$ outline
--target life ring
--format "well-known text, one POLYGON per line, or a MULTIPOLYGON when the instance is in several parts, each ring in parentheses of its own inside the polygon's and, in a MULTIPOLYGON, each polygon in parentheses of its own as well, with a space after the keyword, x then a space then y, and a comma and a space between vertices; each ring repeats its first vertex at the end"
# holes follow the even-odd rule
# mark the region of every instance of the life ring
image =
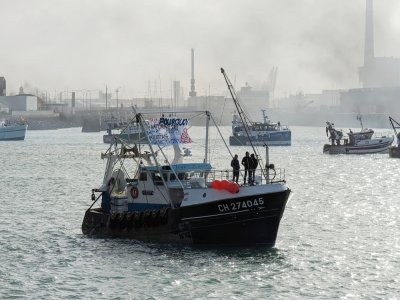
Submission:
POLYGON ((138 197, 139 193, 139 191, 137 187, 132 187, 130 191, 130 193, 133 199, 136 199, 138 197))

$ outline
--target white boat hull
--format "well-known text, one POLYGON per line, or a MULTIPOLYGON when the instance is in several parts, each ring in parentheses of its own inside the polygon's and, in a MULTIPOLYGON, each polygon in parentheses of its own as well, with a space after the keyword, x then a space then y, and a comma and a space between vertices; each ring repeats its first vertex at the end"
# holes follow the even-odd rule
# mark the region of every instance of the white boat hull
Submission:
POLYGON ((394 140, 394 137, 384 137, 380 138, 360 141, 353 145, 348 144, 342 145, 333 145, 325 144, 323 150, 324 153, 329 154, 367 154, 380 153, 384 154, 389 152, 389 148, 394 140))

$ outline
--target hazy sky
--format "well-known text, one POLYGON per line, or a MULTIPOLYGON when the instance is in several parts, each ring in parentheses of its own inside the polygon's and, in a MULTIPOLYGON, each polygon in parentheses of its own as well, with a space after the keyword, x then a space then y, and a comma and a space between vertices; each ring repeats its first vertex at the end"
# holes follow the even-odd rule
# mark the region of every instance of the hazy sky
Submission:
MULTIPOLYGON (((257 87, 267 80, 271 66, 279 66, 276 95, 299 92, 316 92, 322 89, 359 87, 357 69, 363 62, 365 0, 141 0, 102 0, 0 0, 0 76, 6 76, 8 92, 16 92, 24 82, 52 93, 56 91, 105 88, 106 83, 113 90, 121 86, 120 97, 142 97, 148 95, 148 81, 160 83, 164 96, 171 95, 171 81, 180 80, 186 97, 190 88, 190 48, 195 48, 195 66, 196 88, 198 94, 204 94, 210 89, 213 94, 226 94, 226 87, 218 68, 224 67, 237 89, 246 82, 257 87)), ((375 55, 400 57, 400 0, 375 0, 375 55)))

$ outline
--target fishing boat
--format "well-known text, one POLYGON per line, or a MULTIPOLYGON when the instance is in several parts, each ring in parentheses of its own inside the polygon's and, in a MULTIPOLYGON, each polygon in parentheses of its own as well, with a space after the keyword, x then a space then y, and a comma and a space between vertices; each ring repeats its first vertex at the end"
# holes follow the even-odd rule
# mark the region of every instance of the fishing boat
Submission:
POLYGON ((380 136, 374 135, 374 130, 363 127, 361 115, 357 117, 361 124, 361 130, 358 132, 354 132, 350 129, 347 133, 348 138, 344 138, 343 130, 336 130, 333 122, 326 122, 326 133, 329 138, 331 144, 325 144, 323 148, 323 153, 330 154, 359 154, 382 153, 387 153, 394 139, 394 136, 378 135, 380 136))
POLYGON ((291 146, 291 132, 288 126, 283 125, 279 122, 276 123, 271 121, 266 114, 266 110, 262 110, 263 118, 263 122, 250 122, 249 126, 247 126, 248 132, 245 131, 245 127, 242 122, 240 117, 236 114, 233 115, 232 128, 232 134, 229 139, 230 146, 239 146, 250 145, 250 141, 255 145, 262 146, 266 144, 270 146, 291 146), (247 137, 250 136, 250 139, 247 137))
POLYGON ((25 138, 26 131, 28 127, 28 125, 22 118, 21 120, 15 121, 6 120, 0 121, 0 141, 20 140, 24 140, 25 138))
MULTIPOLYGON (((141 130, 137 123, 122 123, 118 124, 118 126, 113 123, 109 123, 108 126, 106 135, 103 135, 103 142, 107 144, 111 144, 115 142, 117 138, 122 139, 127 142, 131 143, 135 142, 138 138, 141 131, 141 130)), ((142 135, 142 138, 144 138, 144 135, 142 135)))
MULTIPOLYGON (((128 144, 116 137, 116 143, 111 144, 102 157, 107 160, 105 173, 100 187, 92 190, 93 203, 86 212, 82 224, 82 233, 89 235, 97 235, 133 239, 145 241, 214 246, 246 246, 263 245, 271 247, 275 245, 279 226, 290 192, 285 182, 285 172, 270 165, 267 150, 265 160, 258 156, 260 168, 256 172, 257 180, 254 185, 240 185, 229 180, 233 174, 228 171, 212 168, 210 157, 209 126, 214 120, 210 112, 205 111, 205 153, 185 156, 179 148, 184 144, 193 143, 188 131, 190 118, 180 118, 177 112, 172 112, 172 116, 146 118, 145 114, 136 112, 133 121, 140 129, 138 140, 133 144, 128 144), (168 155, 167 148, 172 148, 173 158, 168 155), (145 142, 140 136, 145 135, 145 142)), ((234 89, 223 70, 222 72, 230 90, 234 89)), ((196 136, 196 144, 201 139, 196 136)))
POLYGON ((397 133, 397 129, 400 129, 400 123, 399 123, 393 119, 394 118, 389 117, 389 120, 391 124, 395 135, 397 139, 397 144, 390 147, 389 150, 389 156, 393 158, 400 158, 400 131, 398 132, 397 133))

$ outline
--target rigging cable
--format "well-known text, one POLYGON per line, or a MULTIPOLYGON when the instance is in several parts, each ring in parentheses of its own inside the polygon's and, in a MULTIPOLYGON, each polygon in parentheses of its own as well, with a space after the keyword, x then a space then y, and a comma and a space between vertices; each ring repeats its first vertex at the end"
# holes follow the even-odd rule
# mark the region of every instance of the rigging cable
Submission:
MULTIPOLYGON (((250 131, 249 127, 249 123, 251 123, 251 121, 244 110, 243 109, 239 100, 237 96, 233 86, 225 72, 223 68, 221 68, 221 72, 223 75, 226 82, 232 98, 237 109, 239 116, 241 120, 250 144, 253 151, 257 156, 258 161, 260 159, 263 165, 263 161, 259 153, 255 147, 250 137, 249 131, 250 131)), ((268 172, 267 166, 265 166, 265 170, 262 165, 261 170, 266 180, 267 180, 268 177, 266 172, 268 172)), ((268 147, 267 144, 266 147, 268 147)))

